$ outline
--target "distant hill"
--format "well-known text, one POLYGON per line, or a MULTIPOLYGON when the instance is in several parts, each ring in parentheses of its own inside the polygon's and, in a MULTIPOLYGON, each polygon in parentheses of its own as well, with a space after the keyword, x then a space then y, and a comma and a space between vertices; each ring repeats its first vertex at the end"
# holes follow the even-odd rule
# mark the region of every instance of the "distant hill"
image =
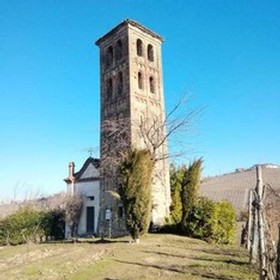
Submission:
POLYGON ((0 218, 3 218, 15 212, 16 210, 25 205, 32 205, 39 208, 44 209, 52 209, 63 208, 64 206, 64 200, 66 193, 62 192, 47 197, 43 197, 36 199, 21 201, 16 201, 11 203, 1 204, 0 205, 0 218))
MULTIPOLYGON (((238 216, 243 211, 247 211, 248 197, 250 190, 255 188, 257 180, 256 177, 256 164, 250 168, 246 169, 240 168, 235 170, 235 172, 218 176, 213 177, 209 177, 202 180, 200 189, 201 195, 209 198, 215 201, 227 200, 231 202, 238 216)), ((264 184, 269 184, 276 192, 280 192, 280 166, 275 164, 258 164, 261 166, 264 184)))

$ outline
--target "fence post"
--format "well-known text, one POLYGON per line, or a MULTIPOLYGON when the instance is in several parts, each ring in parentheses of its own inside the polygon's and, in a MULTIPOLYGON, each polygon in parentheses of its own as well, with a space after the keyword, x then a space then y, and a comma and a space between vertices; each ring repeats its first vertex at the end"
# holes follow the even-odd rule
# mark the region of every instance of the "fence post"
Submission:
POLYGON ((252 231, 253 213, 253 204, 252 206, 253 200, 253 192, 251 189, 249 192, 248 210, 248 217, 247 240, 247 250, 249 251, 251 250, 252 240, 252 231))
POLYGON ((258 223, 257 204, 257 195, 255 191, 254 192, 253 210, 252 208, 253 216, 251 236, 252 235, 251 241, 250 256, 250 263, 253 264, 257 262, 258 251, 259 247, 259 240, 258 227, 258 223))
POLYGON ((276 270, 276 280, 280 280, 280 224, 278 224, 278 239, 277 254, 276 270))
POLYGON ((257 174, 257 185, 256 189, 258 202, 257 208, 258 216, 258 222, 259 242, 259 247, 260 267, 260 279, 263 280, 267 279, 266 255, 266 246, 265 233, 264 226, 265 228, 264 213, 264 193, 265 189, 263 184, 261 167, 257 166, 256 170, 257 174))

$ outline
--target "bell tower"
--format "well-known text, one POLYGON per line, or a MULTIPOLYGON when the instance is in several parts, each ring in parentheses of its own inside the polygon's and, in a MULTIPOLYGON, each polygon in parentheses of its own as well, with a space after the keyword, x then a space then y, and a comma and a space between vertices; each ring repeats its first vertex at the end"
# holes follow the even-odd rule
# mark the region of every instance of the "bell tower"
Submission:
MULTIPOLYGON (((98 40, 96 44, 100 49, 100 72, 101 94, 101 138, 100 149, 101 163, 107 171, 103 173, 101 184, 100 211, 99 223, 101 234, 106 234, 106 228, 110 227, 111 235, 116 236, 126 233, 121 202, 114 193, 118 192, 118 179, 108 177, 108 169, 114 158, 116 148, 120 151, 129 146, 142 148, 148 145, 142 129, 150 129, 158 124, 161 129, 150 135, 154 141, 158 137, 164 138, 165 132, 164 121, 165 117, 161 52, 162 37, 133 20, 125 20, 98 40), (116 124, 124 128, 121 138, 116 137, 113 130, 116 124), (111 217, 106 222, 106 214, 110 212, 111 217)), ((154 226, 162 226, 169 215, 170 198, 169 167, 166 157, 167 153, 167 147, 165 141, 156 151, 158 159, 152 181, 152 222, 154 226)))

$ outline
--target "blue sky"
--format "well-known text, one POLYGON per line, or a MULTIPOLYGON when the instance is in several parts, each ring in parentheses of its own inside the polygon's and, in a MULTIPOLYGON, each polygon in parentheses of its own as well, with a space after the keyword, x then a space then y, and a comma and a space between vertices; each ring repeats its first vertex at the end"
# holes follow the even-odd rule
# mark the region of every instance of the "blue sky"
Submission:
POLYGON ((99 136, 99 50, 93 43, 125 18, 132 18, 164 37, 163 54, 164 87, 167 111, 185 92, 190 98, 188 106, 204 108, 200 116, 194 120, 190 131, 182 136, 186 153, 179 162, 188 162, 195 157, 204 157, 204 176, 215 175, 233 171, 239 167, 249 167, 254 164, 269 162, 280 164, 280 132, 279 128, 280 112, 280 1, 203 0, 159 1, 135 0, 80 1, 62 0, 28 1, 0 0, 0 124, 1 128, 0 147, 0 201, 9 197, 21 198, 37 192, 49 194, 64 190, 68 162, 74 160, 78 169, 89 155, 87 151, 90 146, 95 148, 94 156, 98 156, 99 136))

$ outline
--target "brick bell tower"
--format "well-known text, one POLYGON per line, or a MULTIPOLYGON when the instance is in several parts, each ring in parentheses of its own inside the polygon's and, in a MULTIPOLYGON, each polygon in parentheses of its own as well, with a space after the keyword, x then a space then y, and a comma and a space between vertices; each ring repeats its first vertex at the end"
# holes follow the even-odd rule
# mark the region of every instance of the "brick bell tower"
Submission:
MULTIPOLYGON (((161 53, 161 46, 163 38, 135 21, 127 19, 118 25, 98 40, 96 44, 100 49, 100 70, 101 92, 101 140, 100 147, 101 165, 106 169, 114 160, 114 148, 122 149, 121 140, 112 135, 111 130, 117 121, 126 126, 125 136, 127 145, 141 148, 145 147, 144 140, 139 131, 140 123, 162 123, 165 117, 161 53)), ((116 193, 119 187, 118 179, 107 175, 115 171, 101 173, 99 228, 99 234, 117 236, 126 234, 124 215, 121 201, 116 193)), ((157 151, 157 158, 164 158, 156 163, 152 184, 152 205, 151 222, 155 227, 162 226, 169 215, 170 198, 169 167, 166 157, 167 151, 166 142, 157 151)), ((165 135, 165 127, 160 133, 165 135)))

